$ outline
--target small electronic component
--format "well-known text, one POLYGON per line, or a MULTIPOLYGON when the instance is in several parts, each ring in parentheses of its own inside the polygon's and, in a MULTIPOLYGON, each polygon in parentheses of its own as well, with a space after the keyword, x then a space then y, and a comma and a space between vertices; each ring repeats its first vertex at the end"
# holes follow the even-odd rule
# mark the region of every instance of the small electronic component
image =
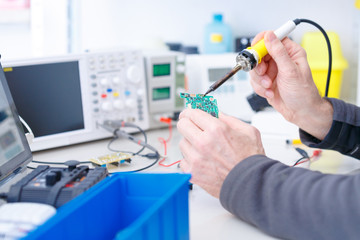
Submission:
POLYGON ((199 109, 204 111, 217 118, 218 118, 218 108, 216 99, 211 96, 204 96, 204 94, 194 94, 184 93, 180 93, 180 97, 186 99, 186 107, 190 107, 193 109, 199 109))
POLYGON ((98 157, 89 159, 89 161, 90 161, 95 164, 101 166, 108 164, 116 163, 120 163, 129 162, 131 157, 134 155, 126 153, 121 152, 117 152, 117 153, 108 154, 103 156, 98 157))

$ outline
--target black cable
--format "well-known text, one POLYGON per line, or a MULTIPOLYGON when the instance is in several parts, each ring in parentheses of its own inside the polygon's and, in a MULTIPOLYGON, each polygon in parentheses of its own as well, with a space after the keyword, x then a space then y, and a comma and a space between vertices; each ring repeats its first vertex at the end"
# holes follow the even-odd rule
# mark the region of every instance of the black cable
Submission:
MULTIPOLYGON (((123 151, 111 148, 111 144, 116 140, 120 138, 116 135, 113 136, 113 137, 109 142, 107 145, 107 147, 110 151, 117 152, 132 153, 130 154, 139 155, 145 148, 145 146, 143 146, 140 150, 139 149, 136 153, 128 151, 123 151)), ((147 135, 144 130, 137 126, 135 127, 143 134, 144 138, 144 142, 147 143, 147 135)), ((118 129, 114 131, 114 133, 115 135, 118 129)))
POLYGON ((147 169, 155 165, 160 159, 160 155, 157 151, 156 153, 157 157, 155 161, 149 165, 145 167, 139 169, 128 171, 122 171, 118 173, 130 173, 142 171, 147 169))
MULTIPOLYGON (((47 164, 62 165, 66 165, 65 162, 51 162, 41 161, 33 160, 30 162, 41 164, 47 164)), ((82 161, 84 162, 79 162, 79 164, 88 164, 93 162, 90 161, 82 161)))
POLYGON ((327 98, 329 89, 330 81, 332 66, 332 53, 330 41, 328 36, 324 29, 318 24, 316 22, 306 19, 296 19, 294 20, 293 20, 296 25, 300 24, 302 22, 308 23, 314 26, 319 29, 324 36, 327 44, 328 50, 329 62, 327 78, 325 92, 325 98, 326 96, 327 98))
POLYGON ((296 166, 301 160, 306 159, 308 159, 306 157, 302 157, 296 161, 292 167, 296 166))

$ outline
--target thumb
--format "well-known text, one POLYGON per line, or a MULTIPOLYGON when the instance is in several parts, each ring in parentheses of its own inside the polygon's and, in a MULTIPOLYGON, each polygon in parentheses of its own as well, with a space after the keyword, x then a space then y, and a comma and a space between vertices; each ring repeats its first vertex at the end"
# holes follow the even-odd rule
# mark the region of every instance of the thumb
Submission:
POLYGON ((270 31, 265 34, 264 39, 265 44, 266 48, 268 51, 269 55, 273 58, 277 65, 277 66, 281 66, 283 68, 291 68, 293 67, 291 58, 290 57, 285 47, 282 43, 272 31, 270 31))
POLYGON ((236 130, 240 130, 245 128, 249 125, 248 124, 238 119, 231 116, 229 116, 221 112, 220 112, 219 116, 219 120, 220 120, 229 126, 233 129, 236 130))

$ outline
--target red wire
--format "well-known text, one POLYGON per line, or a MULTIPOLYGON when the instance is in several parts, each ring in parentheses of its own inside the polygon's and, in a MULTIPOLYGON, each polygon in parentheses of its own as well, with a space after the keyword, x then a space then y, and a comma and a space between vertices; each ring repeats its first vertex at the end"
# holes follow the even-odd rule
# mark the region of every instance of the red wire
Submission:
POLYGON ((309 158, 306 159, 302 161, 297 163, 295 166, 303 163, 309 161, 316 161, 311 159, 318 157, 319 157, 322 151, 320 150, 316 150, 312 153, 314 154, 309 158))
MULTIPOLYGON (((162 118, 159 120, 166 123, 169 125, 169 135, 167 140, 163 139, 165 138, 159 137, 158 139, 164 146, 164 154, 166 157, 167 153, 167 143, 171 140, 172 136, 172 128, 171 119, 169 118, 166 119, 162 118)), ((180 162, 180 160, 167 165, 162 163, 165 161, 165 156, 163 159, 159 161, 159 165, 165 167, 169 167, 174 165, 180 162)))

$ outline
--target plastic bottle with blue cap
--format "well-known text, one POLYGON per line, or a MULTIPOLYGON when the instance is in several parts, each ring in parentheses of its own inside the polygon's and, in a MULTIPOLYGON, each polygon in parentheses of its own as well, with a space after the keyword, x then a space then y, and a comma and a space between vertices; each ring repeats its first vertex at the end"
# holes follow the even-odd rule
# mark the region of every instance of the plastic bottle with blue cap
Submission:
POLYGON ((205 30, 205 37, 203 53, 208 54, 218 54, 222 53, 231 52, 233 48, 232 39, 232 34, 231 27, 227 24, 223 22, 223 15, 221 14, 214 14, 212 23, 206 25, 205 30))

